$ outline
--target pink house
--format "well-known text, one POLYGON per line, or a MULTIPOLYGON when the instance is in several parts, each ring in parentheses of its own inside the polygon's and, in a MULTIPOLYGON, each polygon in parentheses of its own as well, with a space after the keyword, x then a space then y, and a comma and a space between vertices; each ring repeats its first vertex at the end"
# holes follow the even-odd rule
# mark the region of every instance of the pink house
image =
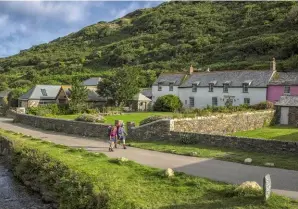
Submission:
POLYGON ((298 72, 275 72, 270 81, 267 90, 267 101, 275 102, 279 101, 281 96, 298 96, 298 72))

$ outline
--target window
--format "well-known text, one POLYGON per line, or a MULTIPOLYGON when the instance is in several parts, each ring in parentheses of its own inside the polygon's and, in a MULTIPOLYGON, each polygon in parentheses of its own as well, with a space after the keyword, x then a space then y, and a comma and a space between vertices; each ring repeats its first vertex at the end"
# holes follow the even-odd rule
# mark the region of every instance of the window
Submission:
POLYGON ((290 86, 285 86, 284 89, 284 94, 290 94, 290 86))
POLYGON ((243 93, 248 93, 248 83, 243 83, 243 93))
POLYGON ((212 97, 212 106, 217 106, 218 105, 218 101, 217 97, 212 97))
POLYGON ((158 91, 162 91, 162 87, 160 83, 158 85, 158 91))
POLYGON ((194 97, 190 97, 189 100, 189 105, 190 107, 194 107, 194 97))
POLYGON ((47 96, 47 94, 46 89, 41 89, 41 92, 43 96, 47 96))
POLYGON ((250 105, 250 98, 244 98, 244 104, 249 105, 250 105))
POLYGON ((187 105, 187 100, 185 100, 185 105, 187 105))
POLYGON ((173 91, 173 83, 169 83, 169 91, 173 91))
POLYGON ((213 89, 214 85, 215 84, 211 83, 209 85, 209 92, 213 92, 213 89))
POLYGON ((196 84, 192 84, 192 92, 197 92, 197 85, 196 84))
POLYGON ((223 84, 223 91, 224 93, 228 93, 228 90, 229 84, 223 84))

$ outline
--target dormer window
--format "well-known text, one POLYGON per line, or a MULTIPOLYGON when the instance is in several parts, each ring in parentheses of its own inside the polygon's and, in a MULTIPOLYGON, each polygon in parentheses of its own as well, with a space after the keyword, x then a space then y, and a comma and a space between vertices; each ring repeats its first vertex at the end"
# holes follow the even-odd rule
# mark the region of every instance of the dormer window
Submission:
POLYGON ((158 91, 162 91, 162 88, 161 83, 158 83, 158 91))
POLYGON ((197 92, 197 84, 192 84, 192 92, 197 92))
POLYGON ((243 83, 243 93, 248 93, 248 88, 249 84, 247 83, 243 83))
POLYGON ((289 95, 290 93, 290 86, 285 86, 284 89, 284 94, 289 95))
POLYGON ((213 83, 209 83, 209 92, 213 92, 214 83, 213 85, 213 83))
POLYGON ((228 90, 229 84, 225 83, 223 85, 223 91, 224 93, 228 93, 228 90))
POLYGON ((173 91, 173 89, 174 83, 170 82, 172 83, 169 83, 169 91, 173 91))

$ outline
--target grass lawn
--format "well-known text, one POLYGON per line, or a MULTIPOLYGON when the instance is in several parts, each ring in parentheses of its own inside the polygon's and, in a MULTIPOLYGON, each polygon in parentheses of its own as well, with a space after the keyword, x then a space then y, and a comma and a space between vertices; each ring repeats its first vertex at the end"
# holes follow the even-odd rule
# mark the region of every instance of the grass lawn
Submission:
POLYGON ((174 177, 168 178, 161 175, 161 170, 140 165, 131 161, 124 163, 116 163, 102 154, 98 155, 80 151, 43 141, 6 131, 0 130, 0 134, 7 137, 14 142, 22 143, 25 149, 35 149, 41 152, 45 153, 53 159, 61 162, 75 171, 83 174, 89 177, 97 191, 105 192, 109 197, 107 209, 134 209, 132 208, 173 209, 222 208, 253 209, 274 208, 278 209, 283 208, 298 208, 298 202, 284 197, 278 196, 273 194, 267 203, 263 201, 262 195, 254 192, 249 195, 245 195, 234 191, 235 186, 205 179, 186 175, 178 172, 174 177))
POLYGON ((194 152, 198 153, 194 156, 205 158, 212 158, 221 160, 234 162, 243 163, 246 158, 252 158, 252 165, 257 165, 264 166, 265 163, 274 163, 275 167, 293 170, 298 170, 298 166, 297 159, 298 161, 298 156, 294 154, 271 154, 251 152, 246 152, 234 149, 214 147, 205 146, 201 145, 185 145, 172 142, 162 142, 152 141, 150 142, 128 142, 130 146, 136 147, 144 149, 152 150, 169 153, 173 153, 183 155, 192 155, 193 151, 194 152))
MULTIPOLYGON (((138 112, 136 113, 125 113, 122 115, 109 116, 105 116, 106 121, 105 122, 105 123, 110 124, 114 124, 115 120, 123 120, 124 122, 125 123, 130 121, 131 122, 136 122, 134 123, 138 126, 140 122, 141 121, 150 116, 159 115, 172 116, 173 114, 174 113, 160 112, 138 112)), ((79 116, 77 114, 75 115, 58 115, 52 116, 52 117, 64 119, 74 120, 74 119, 79 116)))
POLYGON ((231 135, 237 136, 250 137, 256 138, 260 138, 272 140, 291 141, 298 141, 298 128, 294 127, 284 126, 273 126, 271 127, 266 127, 254 130, 248 131, 237 132, 231 135))

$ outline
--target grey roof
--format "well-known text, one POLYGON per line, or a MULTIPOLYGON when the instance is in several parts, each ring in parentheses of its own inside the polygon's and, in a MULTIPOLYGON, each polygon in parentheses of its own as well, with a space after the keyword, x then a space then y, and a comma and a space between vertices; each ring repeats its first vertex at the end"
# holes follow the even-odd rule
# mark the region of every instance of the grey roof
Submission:
POLYGON ((101 77, 93 77, 88 79, 84 81, 83 80, 83 85, 86 86, 97 86, 100 81, 101 81, 101 77))
POLYGON ((108 100, 105 98, 100 97, 97 92, 90 90, 88 90, 88 101, 91 102, 101 101, 104 102, 108 100))
POLYGON ((276 72, 269 83, 269 85, 298 85, 298 72, 276 72))
POLYGON ((279 101, 274 104, 277 106, 296 106, 297 108, 298 104, 298 96, 281 96, 279 101))
POLYGON ((204 72, 194 73, 180 86, 183 87, 190 87, 193 85, 191 84, 196 84, 199 82, 199 86, 209 86, 209 83, 213 83, 215 87, 218 86, 223 86, 224 83, 229 83, 231 87, 235 86, 240 87, 245 83, 251 80, 250 85, 252 87, 266 87, 273 72, 270 70, 257 71, 255 70, 243 71, 238 70, 236 71, 218 71, 204 72))
POLYGON ((161 85, 170 85, 168 84, 173 83, 174 86, 178 86, 181 85, 182 82, 186 74, 187 73, 163 73, 163 75, 162 73, 154 83, 153 85, 159 85, 157 84, 161 83, 161 85))
POLYGON ((142 89, 141 92, 143 95, 149 98, 153 97, 152 96, 152 88, 145 88, 147 89, 142 89))
POLYGON ((59 85, 36 85, 36 86, 32 88, 24 94, 19 97, 19 100, 38 99, 36 100, 51 100, 56 99, 57 96, 61 88, 61 86, 59 85))
POLYGON ((151 101, 151 99, 150 99, 142 94, 143 93, 139 93, 135 95, 132 100, 137 101, 151 101))
POLYGON ((11 91, 9 90, 3 90, 5 91, 1 91, 0 94, 0 98, 7 97, 8 95, 11 91))

